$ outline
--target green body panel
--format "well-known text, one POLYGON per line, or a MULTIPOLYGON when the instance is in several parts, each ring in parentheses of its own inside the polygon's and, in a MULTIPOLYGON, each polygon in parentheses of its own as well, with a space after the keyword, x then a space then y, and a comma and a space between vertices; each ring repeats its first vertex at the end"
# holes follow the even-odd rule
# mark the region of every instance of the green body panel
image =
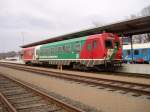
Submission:
POLYGON ((79 59, 80 57, 80 51, 81 51, 87 37, 82 37, 80 38, 72 39, 61 41, 51 43, 47 44, 41 45, 40 49, 37 51, 37 55, 39 59, 39 60, 46 59, 79 59))

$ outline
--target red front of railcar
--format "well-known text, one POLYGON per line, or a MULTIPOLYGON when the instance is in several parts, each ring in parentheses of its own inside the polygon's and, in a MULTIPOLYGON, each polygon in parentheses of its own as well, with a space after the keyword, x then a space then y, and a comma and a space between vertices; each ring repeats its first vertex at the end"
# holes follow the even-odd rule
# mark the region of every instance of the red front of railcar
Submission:
POLYGON ((118 34, 106 33, 101 33, 103 34, 92 35, 87 38, 82 50, 81 49, 80 58, 82 59, 86 59, 95 61, 92 63, 95 65, 103 65, 103 64, 107 65, 109 64, 113 66, 119 64, 117 63, 121 64, 122 60, 122 44, 121 40, 119 36, 116 35, 118 34))
POLYGON ((32 61, 33 60, 34 60, 35 47, 31 47, 27 48, 24 48, 23 51, 23 59, 25 63, 28 63, 32 61))
POLYGON ((108 33, 104 33, 102 34, 92 35, 88 37, 86 41, 80 54, 80 58, 83 59, 96 59, 107 60, 105 59, 111 60, 115 60, 122 59, 122 50, 121 43, 122 45, 120 38, 115 34, 108 33))

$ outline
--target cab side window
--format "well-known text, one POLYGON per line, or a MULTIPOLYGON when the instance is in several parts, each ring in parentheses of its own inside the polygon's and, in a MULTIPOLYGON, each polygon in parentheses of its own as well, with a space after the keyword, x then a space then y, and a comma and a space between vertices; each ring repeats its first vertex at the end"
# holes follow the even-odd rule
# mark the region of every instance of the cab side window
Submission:
POLYGON ((105 47, 109 49, 112 49, 113 48, 112 41, 113 40, 106 40, 105 43, 105 47))
POLYGON ((97 49, 97 40, 94 40, 93 45, 94 50, 96 47, 97 49))
POLYGON ((91 43, 90 42, 87 46, 87 50, 90 51, 91 51, 92 47, 91 43))

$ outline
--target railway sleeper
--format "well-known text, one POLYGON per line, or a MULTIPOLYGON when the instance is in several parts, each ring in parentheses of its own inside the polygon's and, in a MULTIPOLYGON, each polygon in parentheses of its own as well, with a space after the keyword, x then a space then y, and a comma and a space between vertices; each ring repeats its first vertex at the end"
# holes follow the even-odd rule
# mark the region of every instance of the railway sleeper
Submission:
POLYGON ((2 107, 0 107, 0 112, 9 112, 4 106, 2 107))
POLYGON ((36 101, 42 100, 42 98, 38 96, 34 96, 30 97, 22 98, 21 100, 19 99, 10 99, 12 100, 8 99, 15 104, 18 103, 22 103, 26 102, 27 104, 27 102, 36 101))
MULTIPOLYGON (((60 112, 58 111, 63 112, 62 109, 63 108, 53 106, 51 105, 46 105, 44 106, 39 106, 35 108, 35 107, 28 108, 20 109, 19 108, 19 112, 60 112)), ((64 112, 65 112, 65 111, 64 110, 64 112)))
POLYGON ((0 85, 0 88, 6 88, 7 89, 8 88, 19 87, 16 85, 0 85))
POLYGON ((29 92, 27 91, 22 91, 18 92, 12 92, 6 93, 4 94, 8 97, 9 96, 19 95, 24 94, 29 92))
POLYGON ((26 92, 24 89, 19 89, 17 90, 5 90, 1 92, 6 95, 12 94, 10 95, 17 94, 18 94, 26 92))
POLYGON ((9 83, 0 83, 0 86, 3 85, 1 86, 5 85, 3 86, 12 85, 17 85, 11 82, 7 82, 9 83))
POLYGON ((46 104, 47 102, 45 100, 41 99, 37 100, 39 99, 36 100, 32 99, 30 101, 18 102, 13 101, 13 105, 16 107, 25 106, 30 106, 38 104, 46 104))
POLYGON ((1 80, 0 85, 5 84, 10 84, 14 82, 6 81, 2 81, 1 80))
POLYGON ((16 90, 21 89, 21 87, 17 87, 9 88, 1 88, 0 86, 0 90, 3 91, 16 90))
POLYGON ((6 89, 3 89, 2 93, 3 92, 5 94, 13 93, 16 92, 17 93, 25 91, 25 89, 21 88, 17 89, 8 89, 10 90, 6 89))
MULTIPOLYGON (((44 110, 42 109, 49 110, 47 109, 52 110, 50 108, 53 106, 48 104, 44 103, 46 104, 40 103, 35 103, 33 104, 32 104, 28 105, 30 104, 22 105, 17 105, 16 109, 17 107, 17 110, 20 110, 29 109, 27 110, 31 109, 29 110, 35 109, 44 110)), ((59 108, 57 107, 55 106, 55 108, 59 108)))
POLYGON ((7 97, 8 100, 13 100, 14 99, 19 100, 23 98, 33 97, 35 95, 32 93, 27 93, 20 95, 8 96, 7 97))

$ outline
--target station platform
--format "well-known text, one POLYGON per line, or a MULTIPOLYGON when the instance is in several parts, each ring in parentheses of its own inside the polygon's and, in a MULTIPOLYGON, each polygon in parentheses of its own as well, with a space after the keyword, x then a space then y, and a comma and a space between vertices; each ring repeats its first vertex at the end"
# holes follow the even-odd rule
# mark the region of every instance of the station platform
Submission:
POLYGON ((123 64, 123 66, 121 70, 118 70, 118 72, 128 73, 132 73, 145 74, 149 74, 150 76, 150 64, 123 64))
POLYGON ((22 64, 26 64, 21 60, 17 60, 13 61, 7 60, 0 60, 0 62, 5 62, 9 63, 22 64))

